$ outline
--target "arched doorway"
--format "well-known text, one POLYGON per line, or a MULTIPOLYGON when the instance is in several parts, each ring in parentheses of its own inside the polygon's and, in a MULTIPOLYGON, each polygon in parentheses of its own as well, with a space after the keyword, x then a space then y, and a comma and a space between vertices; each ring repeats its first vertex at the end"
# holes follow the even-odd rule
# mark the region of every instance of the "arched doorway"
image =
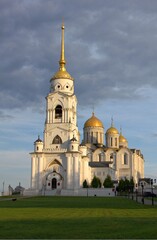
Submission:
POLYGON ((52 189, 56 189, 57 187, 57 179, 56 178, 52 178, 52 189))

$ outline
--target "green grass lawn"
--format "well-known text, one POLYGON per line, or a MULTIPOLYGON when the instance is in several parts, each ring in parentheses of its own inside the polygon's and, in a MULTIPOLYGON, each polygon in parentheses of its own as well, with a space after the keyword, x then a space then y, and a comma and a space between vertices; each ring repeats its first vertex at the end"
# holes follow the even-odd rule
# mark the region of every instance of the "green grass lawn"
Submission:
POLYGON ((4 201, 0 201, 0 238, 29 239, 74 239, 145 239, 152 239, 157 238, 157 206, 146 206, 135 202, 131 200, 119 197, 115 198, 84 197, 33 197, 35 198, 20 199, 13 201, 8 200, 4 201))

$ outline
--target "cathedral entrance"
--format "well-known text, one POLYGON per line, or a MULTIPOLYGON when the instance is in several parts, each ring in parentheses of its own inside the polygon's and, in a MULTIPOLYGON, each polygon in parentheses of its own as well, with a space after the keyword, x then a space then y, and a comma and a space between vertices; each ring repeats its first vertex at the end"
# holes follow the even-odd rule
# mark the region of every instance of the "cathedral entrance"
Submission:
POLYGON ((61 174, 55 171, 51 171, 53 172, 49 172, 46 174, 45 175, 43 183, 46 186, 46 190, 53 190, 62 189, 63 187, 63 183, 64 179, 61 174))
POLYGON ((57 180, 58 179, 54 178, 52 180, 52 189, 56 189, 57 187, 57 180))

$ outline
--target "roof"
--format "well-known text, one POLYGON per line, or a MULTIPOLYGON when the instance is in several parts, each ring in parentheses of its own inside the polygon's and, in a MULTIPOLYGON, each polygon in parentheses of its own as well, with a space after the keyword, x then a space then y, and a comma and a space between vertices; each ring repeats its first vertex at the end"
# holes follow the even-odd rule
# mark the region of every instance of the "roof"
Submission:
POLYGON ((106 134, 119 134, 118 130, 114 127, 112 125, 106 132, 106 134))
POLYGON ((38 136, 38 139, 33 143, 42 142, 42 139, 41 141, 40 136, 38 136))
POLYGON ((99 168, 102 167, 100 168, 105 167, 107 167, 105 168, 109 167, 109 163, 103 162, 89 162, 89 166, 93 168, 97 167, 99 168))
POLYGON ((103 124, 96 116, 95 118, 94 112, 91 117, 85 122, 84 127, 84 128, 89 127, 100 127, 104 128, 103 124))

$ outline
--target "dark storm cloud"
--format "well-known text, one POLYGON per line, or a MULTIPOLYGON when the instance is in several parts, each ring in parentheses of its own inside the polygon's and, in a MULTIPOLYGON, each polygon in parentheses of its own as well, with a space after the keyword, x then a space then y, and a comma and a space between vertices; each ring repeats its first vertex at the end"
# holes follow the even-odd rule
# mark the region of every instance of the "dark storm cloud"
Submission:
POLYGON ((54 73, 58 68, 58 63, 60 52, 60 27, 63 17, 65 22, 65 49, 67 64, 67 69, 75 79, 75 88, 80 105, 90 105, 94 102, 112 98, 119 99, 137 98, 141 97, 138 90, 147 85, 153 88, 157 88, 157 70, 156 66, 157 58, 157 51, 156 47, 157 37, 157 2, 152 0, 148 1, 103 0, 77 1, 67 0, 65 5, 65 0, 39 0, 35 1, 25 0, 1 0, 0 5, 0 20, 1 24, 0 41, 1 46, 0 51, 1 60, 0 71, 0 81, 1 85, 0 98, 0 107, 4 109, 7 108, 19 108, 35 106, 45 97, 49 90, 49 80, 54 73))

